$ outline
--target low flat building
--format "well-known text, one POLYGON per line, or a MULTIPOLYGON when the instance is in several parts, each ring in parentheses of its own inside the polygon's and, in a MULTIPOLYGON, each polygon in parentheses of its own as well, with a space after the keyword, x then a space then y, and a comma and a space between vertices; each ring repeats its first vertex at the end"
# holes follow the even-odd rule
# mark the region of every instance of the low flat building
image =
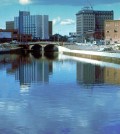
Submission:
POLYGON ((6 30, 10 30, 14 29, 14 21, 6 21, 6 30))
POLYGON ((16 41, 23 42, 32 41, 32 35, 30 34, 20 34, 19 35, 18 30, 10 29, 9 30, 5 29, 0 29, 0 42, 7 42, 16 41))
POLYGON ((109 20, 105 21, 105 30, 104 28, 105 36, 105 40, 107 44, 109 44, 120 43, 120 20, 109 20))
POLYGON ((19 38, 18 34, 18 30, 10 29, 8 30, 4 29, 0 29, 0 42, 8 42, 14 40, 18 40, 18 36, 19 38))
POLYGON ((32 35, 30 34, 19 34, 18 37, 18 41, 20 42, 24 42, 25 43, 29 41, 32 41, 32 35))

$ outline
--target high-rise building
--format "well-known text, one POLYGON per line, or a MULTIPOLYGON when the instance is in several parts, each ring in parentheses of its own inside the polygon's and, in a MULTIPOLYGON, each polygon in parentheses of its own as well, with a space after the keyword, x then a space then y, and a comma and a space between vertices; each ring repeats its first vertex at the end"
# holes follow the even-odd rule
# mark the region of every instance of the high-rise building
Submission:
POLYGON ((53 30, 52 26, 53 28, 52 24, 53 26, 52 21, 49 21, 49 37, 52 36, 53 33, 52 28, 53 30))
POLYGON ((13 30, 14 28, 14 21, 6 21, 6 30, 13 30))
POLYGON ((48 15, 43 15, 42 18, 42 39, 48 39, 49 37, 49 24, 48 15))
POLYGON ((88 7, 85 7, 76 14, 76 30, 78 38, 79 43, 80 42, 83 42, 86 38, 90 38, 88 39, 92 38, 93 40, 94 36, 92 35, 97 35, 94 33, 104 33, 104 24, 105 20, 113 20, 114 15, 113 12, 114 11, 96 11, 88 7))
POLYGON ((19 11, 19 16, 14 18, 15 24, 14 28, 17 29, 18 29, 20 35, 21 34, 31 34, 32 36, 32 38, 41 39, 49 39, 49 20, 48 22, 49 18, 48 15, 30 15, 30 12, 23 11, 19 11))
POLYGON ((18 18, 19 24, 18 23, 19 27, 18 29, 20 34, 23 34, 24 32, 24 28, 25 26, 24 25, 25 21, 24 21, 27 16, 30 16, 30 12, 24 11, 19 11, 19 20, 18 18))

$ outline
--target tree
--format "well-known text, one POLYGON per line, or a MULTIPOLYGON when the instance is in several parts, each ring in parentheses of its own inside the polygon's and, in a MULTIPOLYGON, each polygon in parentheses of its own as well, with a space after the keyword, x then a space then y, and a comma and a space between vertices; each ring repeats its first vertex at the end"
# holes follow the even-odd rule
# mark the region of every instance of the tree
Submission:
POLYGON ((55 34, 50 37, 50 41, 54 41, 65 42, 68 40, 68 36, 64 35, 66 36, 63 36, 59 34, 55 34))

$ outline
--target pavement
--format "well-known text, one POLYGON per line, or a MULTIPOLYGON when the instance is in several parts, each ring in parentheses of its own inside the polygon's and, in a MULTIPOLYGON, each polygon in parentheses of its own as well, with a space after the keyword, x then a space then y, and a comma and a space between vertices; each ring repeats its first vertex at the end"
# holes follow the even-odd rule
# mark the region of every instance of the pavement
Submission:
POLYGON ((64 45, 64 47, 65 47, 72 50, 85 50, 92 51, 90 50, 95 51, 96 51, 100 50, 100 46, 94 45, 77 45, 73 44, 75 45, 64 45))

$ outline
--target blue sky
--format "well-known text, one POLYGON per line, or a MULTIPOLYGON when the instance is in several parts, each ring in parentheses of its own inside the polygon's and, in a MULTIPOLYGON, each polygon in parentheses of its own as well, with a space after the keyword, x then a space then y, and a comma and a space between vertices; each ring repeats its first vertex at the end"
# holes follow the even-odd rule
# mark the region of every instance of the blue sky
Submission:
POLYGON ((49 15, 49 20, 52 20, 54 24, 53 27, 53 33, 59 33, 63 35, 68 35, 69 32, 75 32, 76 30, 76 16, 75 14, 84 6, 88 6, 92 5, 94 10, 113 10, 114 12, 114 19, 120 19, 120 0, 99 0, 101 1, 95 0, 59 0, 61 1, 55 0, 0 0, 0 28, 5 28, 5 23, 6 21, 10 21, 14 19, 14 16, 18 16, 19 10, 24 11, 22 10, 29 11, 30 11, 32 15, 36 14, 49 15))

